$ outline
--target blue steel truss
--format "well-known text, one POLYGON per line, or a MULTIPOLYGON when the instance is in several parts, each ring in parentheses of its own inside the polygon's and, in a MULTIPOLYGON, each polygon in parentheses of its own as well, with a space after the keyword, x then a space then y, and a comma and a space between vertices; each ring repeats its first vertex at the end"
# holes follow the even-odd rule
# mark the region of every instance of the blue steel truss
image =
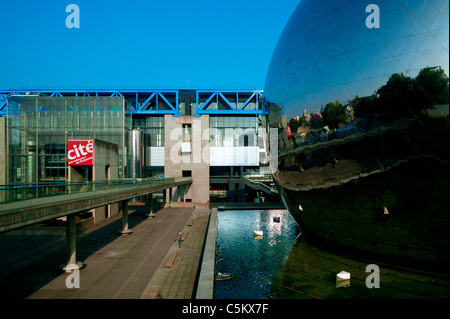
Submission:
MULTIPOLYGON (((6 116, 7 110, 7 100, 9 96, 26 95, 34 95, 51 97, 84 96, 112 96, 110 97, 118 96, 123 97, 127 106, 131 108, 131 114, 156 115, 160 115, 171 114, 177 117, 181 115, 179 99, 180 91, 187 92, 185 90, 119 89, 32 89, 23 89, 21 90, 0 90, 0 116, 6 116)), ((267 114, 262 102, 263 98, 263 90, 187 90, 195 96, 195 112, 194 116, 198 117, 204 114, 217 115, 238 115, 267 114)))
POLYGON ((7 103, 7 99, 8 95, 6 93, 0 92, 0 116, 6 117, 6 116, 7 108, 6 110, 7 103))
POLYGON ((210 114, 217 115, 221 114, 225 115, 230 114, 241 115, 248 114, 246 115, 255 114, 264 114, 264 111, 262 103, 263 98, 262 91, 258 90, 250 91, 213 91, 196 90, 196 112, 193 116, 200 116, 203 114, 210 114))

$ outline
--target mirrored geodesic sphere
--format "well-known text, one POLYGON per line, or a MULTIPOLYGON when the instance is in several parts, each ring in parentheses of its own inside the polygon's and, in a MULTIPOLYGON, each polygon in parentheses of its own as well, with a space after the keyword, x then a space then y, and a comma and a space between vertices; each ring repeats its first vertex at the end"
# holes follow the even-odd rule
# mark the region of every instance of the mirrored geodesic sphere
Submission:
POLYGON ((448 77, 449 71, 449 0, 417 1, 404 0, 400 1, 381 0, 377 1, 354 1, 302 0, 288 22, 280 38, 272 57, 267 76, 264 93, 267 100, 284 106, 288 120, 294 116, 302 115, 305 108, 308 113, 318 111, 328 103, 337 101, 344 104, 356 96, 363 97, 372 95, 389 80, 390 76, 399 72, 413 79, 424 67, 440 67, 448 77), (379 10, 378 14, 367 9, 370 3, 376 3, 379 10), (379 16, 379 28, 371 28, 373 19, 379 16))
POLYGON ((448 184, 449 39, 449 0, 397 0, 359 1, 302 0, 288 22, 274 51, 267 75, 264 94, 269 112, 267 123, 272 132, 276 131, 277 148, 271 147, 271 159, 276 154, 274 176, 283 200, 305 235, 331 247, 390 262, 397 262, 426 268, 432 265, 449 265, 449 211, 448 184))

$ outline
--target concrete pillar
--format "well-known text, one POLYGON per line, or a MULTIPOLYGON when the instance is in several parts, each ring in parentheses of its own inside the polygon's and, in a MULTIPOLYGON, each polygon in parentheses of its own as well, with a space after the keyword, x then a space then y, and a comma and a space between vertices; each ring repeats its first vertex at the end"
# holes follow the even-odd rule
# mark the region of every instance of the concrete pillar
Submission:
POLYGON ((68 264, 75 264, 76 262, 76 214, 72 214, 67 216, 66 234, 67 246, 67 254, 68 264))
POLYGON ((81 262, 77 262, 76 257, 76 214, 71 214, 67 216, 66 232, 67 252, 67 263, 62 265, 62 270, 69 272, 74 269, 75 264, 80 270, 85 265, 81 262))
POLYGON ((146 195, 146 202, 145 204, 147 212, 145 215, 145 216, 150 217, 155 217, 155 214, 153 212, 153 197, 151 192, 150 194, 146 195))
POLYGON ((229 202, 235 202, 235 183, 233 179, 230 179, 229 184, 229 202))
MULTIPOLYGON (((184 190, 184 197, 192 200, 192 202, 209 203, 209 191, 210 181, 209 172, 210 168, 208 164, 210 155, 209 143, 209 139, 206 141, 202 136, 205 129, 209 128, 209 115, 203 115, 197 118, 193 116, 185 116, 175 117, 171 115, 165 115, 165 129, 167 133, 173 130, 182 129, 183 125, 191 125, 192 130, 191 139, 191 151, 190 155, 180 155, 179 150, 180 147, 178 139, 171 139, 168 133, 165 136, 165 152, 164 175, 168 178, 183 176, 183 171, 190 171, 194 181, 190 186, 184 190), (173 156, 179 156, 180 161, 172 161, 173 156)), ((174 194, 174 201, 179 197, 178 190, 174 194)))
POLYGON ((173 203, 172 202, 172 188, 169 188, 169 204, 173 203))
POLYGON ((179 187, 178 185, 179 200, 180 202, 184 202, 185 200, 185 187, 184 185, 180 185, 179 187))
POLYGON ((129 229, 128 224, 128 200, 123 200, 122 202, 121 200, 122 210, 122 230, 117 231, 121 234, 131 234, 132 232, 133 231, 129 229))
POLYGON ((242 180, 242 178, 239 183, 239 192, 238 194, 239 198, 239 202, 244 202, 246 201, 245 196, 245 184, 242 180))

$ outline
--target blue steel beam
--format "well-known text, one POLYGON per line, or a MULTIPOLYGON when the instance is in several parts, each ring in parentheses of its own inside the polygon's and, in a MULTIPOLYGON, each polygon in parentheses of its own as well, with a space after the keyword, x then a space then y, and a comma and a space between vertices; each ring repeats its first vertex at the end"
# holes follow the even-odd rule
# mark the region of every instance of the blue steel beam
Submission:
POLYGON ((264 114, 262 110, 232 110, 234 111, 226 110, 204 110, 199 112, 201 112, 202 113, 197 113, 193 116, 197 116, 198 117, 202 115, 200 114, 219 115, 255 115, 264 114))
POLYGON ((231 109, 232 110, 236 110, 236 109, 228 100, 223 94, 219 92, 218 94, 226 103, 231 109))
POLYGON ((158 96, 161 97, 172 110, 176 110, 174 106, 164 97, 165 96, 160 93, 158 93, 158 96))
MULTIPOLYGON (((7 97, 13 95, 37 95, 53 97, 78 96, 121 96, 130 107, 132 114, 171 114, 174 116, 180 116, 179 103, 179 94, 180 90, 164 90, 142 89, 40 89, 0 90, 0 116, 6 116, 7 97), (148 96, 143 103, 139 106, 139 97, 143 95, 148 96), (169 109, 160 109, 160 99, 167 105, 169 109), (148 105, 155 99, 155 109, 149 109, 148 105), (170 102, 168 95, 175 99, 175 103, 170 102), (130 100, 130 95, 134 96, 130 100)), ((203 114, 208 114, 212 115, 217 114, 226 114, 231 115, 236 114, 264 114, 265 112, 259 102, 262 97, 263 90, 191 90, 195 91, 196 101, 196 112, 194 116, 200 116, 203 114), (208 110, 207 107, 213 99, 216 99, 216 105, 219 106, 219 98, 231 109, 227 110, 208 110), (245 103, 239 107, 239 95, 250 95, 245 103), (249 110, 245 108, 254 100, 256 110, 249 110), (229 95, 235 95, 236 102, 228 99, 229 95), (200 101, 200 96, 208 98, 204 102, 200 101)))
POLYGON ((147 105, 152 99, 156 94, 157 93, 152 93, 147 99, 138 109, 139 111, 144 110, 145 110, 145 108, 147 105))
MULTIPOLYGON (((243 110, 250 102, 254 97, 255 99, 256 93, 253 93, 247 100, 239 109, 239 110, 243 110)), ((256 97, 256 101, 258 101, 258 97, 256 97)), ((237 98, 238 100, 238 97, 237 98)))
POLYGON ((198 107, 199 103, 199 96, 197 91, 196 95, 197 109, 196 107, 197 111, 202 110, 206 107, 207 107, 207 106, 212 100, 214 98, 217 96, 217 93, 212 93, 210 97, 204 102, 206 103, 202 103, 204 104, 200 106, 200 108, 198 107))
POLYGON ((6 117, 7 109, 7 94, 1 93, 0 93, 0 116, 4 117, 5 115, 6 117))
POLYGON ((262 96, 263 91, 259 90, 247 91, 243 91, 239 90, 235 91, 224 90, 218 91, 200 91, 200 90, 196 92, 196 114, 193 115, 199 118, 202 114, 219 115, 223 115, 227 114, 230 115, 237 114, 235 115, 252 114, 265 114, 264 110, 261 107, 259 100, 262 96), (215 98, 217 107, 219 103, 219 96, 230 108, 230 110, 222 110, 214 109, 216 110, 207 109, 211 101, 215 98), (239 102, 239 94, 251 95, 241 107, 238 106, 239 102), (229 94, 231 93, 236 94, 236 106, 234 106, 224 94, 229 94), (255 102, 255 106, 256 110, 249 110, 245 108, 254 100, 255 102), (200 94, 204 96, 210 95, 205 102, 200 101, 200 94))

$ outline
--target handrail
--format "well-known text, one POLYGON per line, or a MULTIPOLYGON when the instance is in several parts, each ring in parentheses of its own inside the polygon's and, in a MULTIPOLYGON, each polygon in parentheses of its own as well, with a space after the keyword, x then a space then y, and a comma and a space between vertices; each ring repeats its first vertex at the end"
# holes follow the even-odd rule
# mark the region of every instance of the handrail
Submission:
MULTIPOLYGON (((259 180, 257 181, 253 180, 246 176, 242 177, 247 181, 253 184, 258 185, 266 189, 271 193, 269 194, 278 194, 278 191, 275 187, 275 189, 263 183, 271 180, 264 180, 264 182, 263 182, 259 180)), ((272 180, 273 182, 273 179, 272 180)))
POLYGON ((140 185, 157 185, 162 182, 166 183, 171 180, 176 181, 176 178, 150 178, 144 179, 129 178, 125 179, 117 179, 97 181, 73 182, 66 182, 62 183, 58 182, 54 183, 27 183, 17 184, 1 185, 0 190, 0 203, 5 203, 46 197, 79 193, 85 193, 94 191, 112 189, 118 187, 128 187, 140 185))

